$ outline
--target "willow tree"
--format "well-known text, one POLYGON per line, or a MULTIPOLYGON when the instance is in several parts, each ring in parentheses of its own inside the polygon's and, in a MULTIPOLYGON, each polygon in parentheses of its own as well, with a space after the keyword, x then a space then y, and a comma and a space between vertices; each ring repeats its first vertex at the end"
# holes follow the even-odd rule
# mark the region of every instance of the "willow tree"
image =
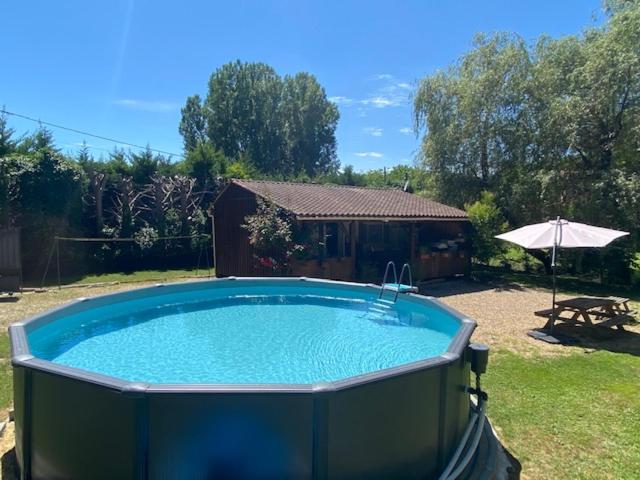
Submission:
POLYGON ((586 30, 584 34, 555 39, 543 36, 530 48, 517 36, 504 34, 477 37, 472 50, 463 56, 457 64, 422 80, 415 97, 415 126, 423 132, 422 159, 436 179, 437 192, 443 200, 459 205, 476 200, 482 190, 491 190, 513 224, 520 224, 554 214, 568 215, 603 224, 628 223, 634 218, 623 211, 622 205, 632 205, 634 194, 628 191, 639 172, 640 129, 640 2, 622 2, 602 26, 586 30))
POLYGON ((529 53, 523 40, 515 35, 499 34, 491 37, 478 35, 474 42, 474 49, 462 57, 459 63, 424 79, 420 83, 414 99, 414 118, 416 130, 424 132, 421 155, 426 166, 436 177, 436 186, 439 196, 444 200, 461 206, 477 198, 482 190, 492 188, 505 167, 512 168, 527 161, 528 128, 530 121, 525 101, 527 93, 526 84, 530 74, 531 64, 529 53))
POLYGON ((623 263, 628 263, 626 256, 640 245, 640 59, 640 1, 607 1, 607 19, 602 25, 585 30, 582 34, 555 39, 543 36, 529 46, 518 36, 506 34, 477 37, 473 48, 454 65, 422 80, 414 97, 415 126, 422 134, 421 160, 433 177, 437 195, 444 201, 461 206, 477 200, 484 189, 494 193, 496 204, 514 227, 560 214, 590 223, 632 230, 632 236, 618 244, 626 251, 615 256, 623 263))
POLYGON ((630 188, 639 181, 640 163, 640 2, 626 2, 625 6, 615 9, 612 16, 603 27, 590 29, 582 37, 572 36, 557 40, 542 38, 535 47, 536 62, 532 80, 534 95, 531 102, 536 112, 537 126, 536 145, 547 161, 546 168, 554 172, 558 203, 572 213, 590 221, 605 224, 637 224, 640 205, 633 206, 629 198, 634 196, 630 188))

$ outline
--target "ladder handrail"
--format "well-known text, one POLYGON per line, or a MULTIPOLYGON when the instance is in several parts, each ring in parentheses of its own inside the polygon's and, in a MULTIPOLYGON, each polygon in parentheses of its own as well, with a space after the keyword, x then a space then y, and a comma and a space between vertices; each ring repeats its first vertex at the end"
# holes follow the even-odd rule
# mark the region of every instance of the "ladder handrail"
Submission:
POLYGON ((405 263, 402 268, 397 287, 394 299, 394 304, 397 300, 398 296, 399 295, 405 270, 408 271, 409 279, 409 285, 411 289, 413 287, 412 282, 412 274, 410 265, 407 263, 405 263))
POLYGON ((384 291, 388 274, 389 272, 389 268, 392 267, 394 278, 396 285, 398 282, 397 272, 394 261, 389 261, 387 264, 383 278, 382 285, 379 296, 379 299, 382 298, 384 291))

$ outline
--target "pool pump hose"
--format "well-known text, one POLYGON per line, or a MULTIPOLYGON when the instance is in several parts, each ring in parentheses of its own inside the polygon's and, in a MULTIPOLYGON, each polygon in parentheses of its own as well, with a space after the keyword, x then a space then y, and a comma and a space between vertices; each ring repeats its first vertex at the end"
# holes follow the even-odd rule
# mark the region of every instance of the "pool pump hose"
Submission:
POLYGON ((477 405, 469 420, 460 442, 449 463, 438 479, 439 480, 454 480, 458 478, 472 459, 476 451, 484 429, 486 402, 488 399, 487 393, 482 390, 480 379, 481 375, 486 372, 488 360, 489 347, 487 345, 474 343, 469 345, 469 349, 471 357, 471 368, 476 376, 476 387, 467 387, 467 391, 471 394, 477 396, 477 405), (466 446, 466 453, 462 456, 465 451, 466 446))

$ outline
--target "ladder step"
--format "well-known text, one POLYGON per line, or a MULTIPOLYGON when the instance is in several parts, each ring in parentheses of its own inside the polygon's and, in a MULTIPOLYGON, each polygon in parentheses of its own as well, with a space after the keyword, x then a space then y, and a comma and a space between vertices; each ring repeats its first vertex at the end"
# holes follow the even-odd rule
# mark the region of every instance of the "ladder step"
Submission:
POLYGON ((388 310, 391 308, 391 305, 385 303, 381 303, 375 302, 371 305, 374 307, 383 309, 388 310))
POLYGON ((369 311, 375 313, 383 315, 389 313, 385 310, 378 309, 376 308, 370 307, 369 311))
POLYGON ((394 304, 394 302, 390 300, 384 299, 379 299, 378 298, 377 303, 382 303, 386 304, 390 306, 394 304))

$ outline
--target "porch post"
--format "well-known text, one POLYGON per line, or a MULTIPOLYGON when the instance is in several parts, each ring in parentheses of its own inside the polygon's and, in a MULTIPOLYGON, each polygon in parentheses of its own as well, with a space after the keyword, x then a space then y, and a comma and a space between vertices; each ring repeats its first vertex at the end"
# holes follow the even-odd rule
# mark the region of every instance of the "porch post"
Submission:
POLYGON ((352 259, 352 267, 351 278, 352 280, 356 278, 357 262, 357 244, 359 233, 359 221, 354 221, 350 223, 350 240, 352 259))
POLYGON ((410 227, 410 264, 413 268, 416 251, 416 247, 415 222, 411 222, 410 227))

